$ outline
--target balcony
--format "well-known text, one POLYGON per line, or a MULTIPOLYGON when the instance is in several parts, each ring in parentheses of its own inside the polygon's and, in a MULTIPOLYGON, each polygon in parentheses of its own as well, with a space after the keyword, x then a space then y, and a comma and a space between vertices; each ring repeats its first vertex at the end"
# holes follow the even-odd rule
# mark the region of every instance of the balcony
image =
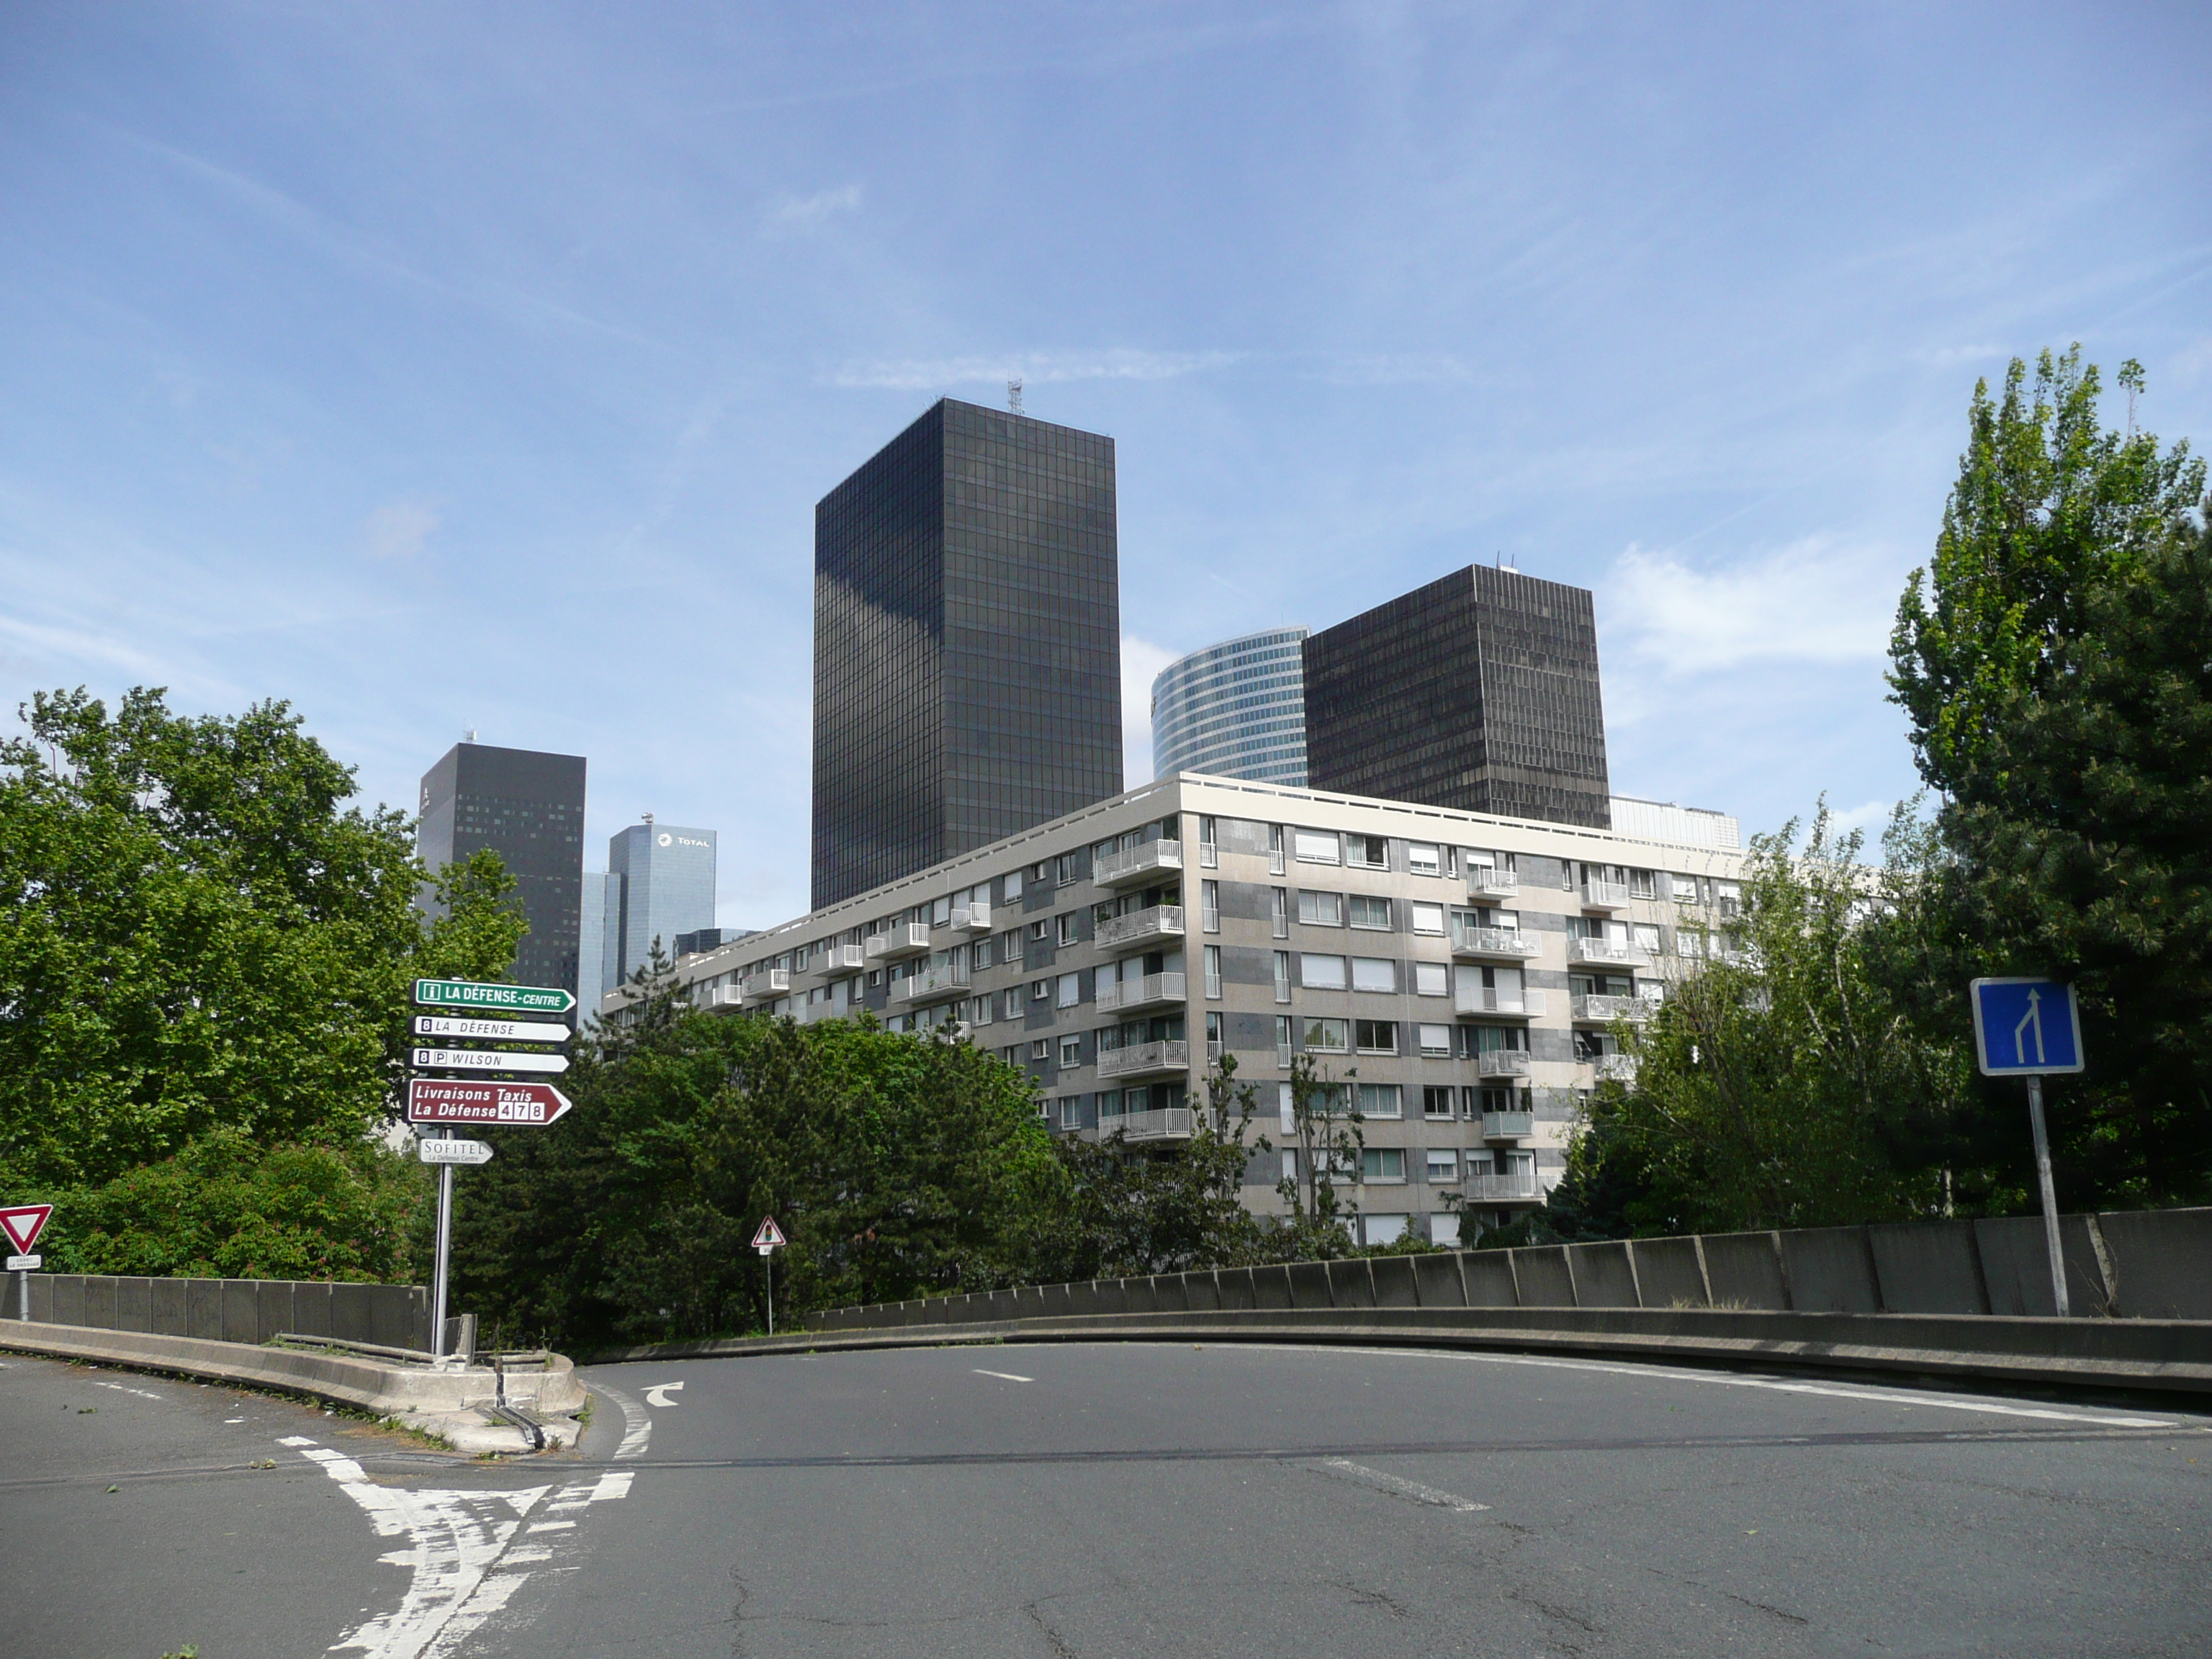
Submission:
POLYGON ((909 923, 898 926, 885 933, 872 934, 866 939, 865 951, 866 961, 871 963, 902 959, 928 953, 930 950, 930 930, 925 923, 909 923))
POLYGON ((1093 878, 1101 886, 1114 887, 1139 883, 1160 873, 1180 873, 1183 867, 1180 841, 1160 839, 1102 855, 1094 861, 1093 878))
POLYGON ((890 989, 890 1001, 917 1002, 967 987, 969 982, 969 970, 963 964, 947 963, 919 970, 895 982, 890 989))
POLYGON ((1659 1005, 1657 1000, 1637 996, 1577 994, 1571 997, 1571 1018, 1575 1023, 1607 1024, 1621 1018, 1639 1023, 1650 1018, 1659 1005))
POLYGON ((1540 1194, 1534 1169, 1523 1171, 1479 1172, 1467 1176, 1464 1190, 1468 1203, 1534 1201, 1540 1194))
POLYGON ((1097 1137, 1105 1139, 1118 1132, 1129 1142, 1188 1139, 1194 1131, 1194 1114, 1188 1107, 1152 1109, 1099 1119, 1097 1137))
POLYGON ((1605 966, 1648 966, 1649 959, 1645 952, 1631 940, 1581 938, 1569 939, 1567 954, 1570 964, 1581 963, 1605 966))
POLYGON ((1452 948, 1455 957, 1519 961, 1532 958, 1540 953, 1540 946, 1536 939, 1522 934, 1517 929, 1481 926, 1469 927, 1455 925, 1452 935, 1452 948))
POLYGON ((1126 951, 1157 939, 1183 938, 1186 933, 1184 909, 1179 906, 1159 905, 1109 919, 1097 926, 1096 942, 1100 947, 1113 951, 1126 951))
POLYGON ((1614 913, 1627 908, 1630 902, 1630 892, 1626 884, 1600 880, 1583 882, 1581 890, 1583 908, 1614 913))
POLYGON ((1469 900, 1513 900, 1518 897, 1517 873, 1511 871, 1501 871, 1489 866, 1469 866, 1467 873, 1467 890, 1469 900))
POLYGON ((702 1006, 709 1010, 736 1010, 744 1006, 744 989, 740 985, 721 985, 709 988, 705 1001, 702 1006))
POLYGON ((754 1006, 789 993, 791 972, 788 969, 772 969, 745 976, 741 984, 742 999, 747 1006, 754 1006))
POLYGON ((1486 1140, 1516 1140, 1534 1137, 1534 1112, 1527 1110, 1485 1111, 1481 1115, 1481 1134, 1486 1140))
POLYGON ((1616 1081, 1625 1085, 1634 1083, 1638 1070, 1638 1061, 1635 1056, 1625 1054, 1611 1053, 1597 1054, 1593 1060, 1595 1078, 1600 1081, 1616 1081))
POLYGON ((1483 1079, 1498 1078, 1524 1079, 1531 1075, 1531 1056, 1529 1051, 1522 1049, 1499 1049, 1480 1053, 1477 1062, 1478 1075, 1483 1079))
POLYGON ((1188 1073, 1188 1043, 1186 1040, 1163 1040, 1112 1048, 1102 1048, 1097 1054, 1097 1073, 1100 1078, 1129 1079, 1188 1073))
POLYGON ((1546 992, 1524 988, 1517 990, 1479 987, 1462 987, 1455 991, 1455 1012, 1462 1016, 1491 1014, 1525 1018, 1543 1016, 1547 1011, 1546 992))
POLYGON ((825 947, 819 954, 815 967, 817 971, 830 973, 858 970, 865 968, 867 956, 863 946, 857 944, 840 943, 825 947))
POLYGON ((992 927, 992 907, 988 901, 975 901, 965 905, 955 906, 951 908, 947 927, 954 933, 963 934, 981 934, 989 933, 992 927))
POLYGON ((1096 1006, 1101 1013, 1167 1004, 1180 1004, 1187 1000, 1187 981, 1185 974, 1164 972, 1117 982, 1099 979, 1095 994, 1096 1006))

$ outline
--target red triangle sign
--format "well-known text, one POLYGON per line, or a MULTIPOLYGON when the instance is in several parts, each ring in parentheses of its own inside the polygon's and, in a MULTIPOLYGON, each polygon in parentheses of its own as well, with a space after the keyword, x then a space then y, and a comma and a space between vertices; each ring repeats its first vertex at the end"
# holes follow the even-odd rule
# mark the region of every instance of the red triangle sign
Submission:
POLYGON ((50 1204, 0 1208, 0 1226, 15 1245, 18 1253, 27 1253, 41 1233, 52 1213, 50 1204))
POLYGON ((783 1246, 787 1243, 773 1217, 764 1218, 752 1241, 756 1249, 783 1246))

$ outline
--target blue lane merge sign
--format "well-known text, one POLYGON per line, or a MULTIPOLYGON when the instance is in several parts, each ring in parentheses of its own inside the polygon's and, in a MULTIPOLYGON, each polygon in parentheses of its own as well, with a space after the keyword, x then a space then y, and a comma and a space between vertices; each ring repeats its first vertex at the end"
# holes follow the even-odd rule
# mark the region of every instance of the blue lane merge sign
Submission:
POLYGON ((1969 983, 1979 1069, 1984 1075, 2015 1075, 2079 1073, 2084 1069, 2077 1007, 2070 985, 2043 978, 1978 978, 1969 983))

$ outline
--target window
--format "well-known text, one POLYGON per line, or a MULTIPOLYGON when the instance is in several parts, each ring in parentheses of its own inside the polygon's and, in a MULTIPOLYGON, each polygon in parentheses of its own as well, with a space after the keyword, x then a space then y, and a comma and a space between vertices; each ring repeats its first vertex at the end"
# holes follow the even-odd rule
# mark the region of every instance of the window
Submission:
POLYGON ((1210 1051, 1218 1050, 1225 1045, 1225 1017, 1220 1012, 1209 1012, 1206 1016, 1206 1040, 1210 1051))
POLYGON ((1447 964, 1437 963, 1417 963, 1413 965, 1414 989, 1416 994, 1425 996, 1443 996, 1449 994, 1449 969, 1447 964))
POLYGON ((1439 903, 1414 902, 1409 905, 1412 931, 1418 935, 1440 936, 1445 933, 1445 907, 1439 903))
POLYGON ((1440 1024, 1422 1024, 1418 1026, 1419 1048, 1423 1056, 1449 1058, 1451 1051, 1451 1026, 1440 1024))
MULTIPOLYGON (((1287 1135, 1296 1131, 1296 1119, 1293 1085, 1288 1081, 1278 1084, 1279 1119, 1280 1129, 1287 1135)), ((1286 1035, 1283 1040, 1286 1045, 1288 1039, 1286 1035)))
POLYGON ((1360 1172, 1363 1181, 1373 1182, 1402 1183, 1404 1180, 1404 1153, 1401 1148, 1368 1148, 1360 1152, 1360 1172))
POLYGON ((1058 1064, 1062 1068, 1073 1068, 1082 1065, 1082 1040, 1080 1035, 1070 1035, 1060 1038, 1058 1064))
POLYGON ((1015 987, 1004 991, 1002 998, 1002 1017, 1008 1020, 1018 1020, 1023 1017, 1023 994, 1019 987, 1015 987))
POLYGON ((1004 878, 1004 896, 1006 901, 1011 902, 1020 898, 1023 891, 1023 874, 1018 870, 1006 875, 1004 878))
POLYGON ((1075 852, 1057 855, 1054 877, 1056 884, 1065 884, 1076 879, 1082 857, 1075 852))
POLYGON ((884 982, 884 969, 869 970, 867 976, 867 984, 872 988, 880 988, 884 982))
POLYGON ((1357 1048, 1360 1053, 1395 1054, 1398 1049, 1396 1022, 1360 1019, 1356 1022, 1357 1048))
POLYGON ((1393 959, 1354 957, 1352 961, 1352 989, 1364 992, 1396 993, 1398 988, 1397 963, 1393 959))
POLYGON ((1345 836, 1345 862, 1352 866, 1379 870, 1389 869, 1388 842, 1386 837, 1356 834, 1345 836))
POLYGON ((1324 1053, 1345 1053, 1349 1051, 1350 1023, 1343 1019, 1316 1018, 1305 1020, 1303 1046, 1307 1051, 1324 1053))
POLYGON ((1022 943, 1019 930, 1013 930, 1000 937, 998 956, 1000 962, 1008 965, 1018 965, 1022 958, 1022 943))
POLYGON ((990 995, 967 999, 962 1005, 963 1017, 971 1024, 993 1024, 995 999, 990 995))
POLYGON ((1423 1089, 1423 1114, 1425 1118, 1450 1121, 1455 1115, 1455 1089, 1449 1085, 1425 1085, 1423 1089))
POLYGON ((1297 861, 1334 865, 1341 862, 1339 838, 1335 834, 1298 830, 1294 833, 1293 842, 1297 861))
POLYGON ((1286 889, 1274 888, 1272 891, 1272 906, 1273 937, 1279 938, 1288 938, 1288 896, 1286 889))
POLYGON ((929 919, 933 926, 942 927, 949 923, 951 906, 949 896, 934 901, 929 919))
POLYGON ((1201 881, 1201 926, 1204 932, 1218 933, 1220 930, 1219 884, 1218 881, 1209 879, 1201 881))
POLYGON ((1309 925, 1335 927, 1343 925, 1343 897, 1340 894, 1301 890, 1298 894, 1298 921, 1309 925))
POLYGON ((1034 1061, 1045 1061, 1049 1059, 1050 1045, 1048 1039, 1041 1038, 1033 1040, 1030 1046, 1030 1059, 1034 1061))
POLYGON ((1210 999, 1219 999, 1223 994, 1222 963, 1221 947, 1215 945, 1204 946, 1204 966, 1206 980, 1206 995, 1210 999))
POLYGON ((1050 999, 1052 981, 1047 979, 1039 979, 1030 983, 1030 999, 1032 1003, 1046 1002, 1050 999))
POLYGON ((1285 1069, 1291 1065, 1292 1057, 1292 1021, 1290 1016, 1279 1015, 1275 1017, 1277 1065, 1285 1069))
POLYGON ((1657 954, 1660 950, 1660 933, 1657 925, 1637 924, 1632 929, 1632 937, 1638 948, 1648 954, 1657 954))
POLYGON ((1097 1097, 1098 1115, 1101 1121, 1122 1115, 1124 1099, 1122 1091, 1103 1091, 1097 1097))
POLYGON ((1282 1180, 1295 1182, 1298 1180, 1297 1157, 1296 1151, 1285 1150, 1281 1154, 1282 1180))
POLYGON ((1079 1004, 1079 975, 1071 972, 1059 976, 1057 982, 1056 1006, 1061 1008, 1074 1007, 1079 1004))
POLYGON ((1408 872, 1413 874, 1435 877, 1442 873, 1439 848, 1434 844, 1408 843, 1407 849, 1408 872))
POLYGON ((1301 984, 1310 989, 1344 990, 1347 985, 1346 959, 1341 957, 1310 952, 1300 953, 1301 984))
POLYGON ((1029 937, 1032 941, 1043 942, 1049 938, 1050 922, 1048 919, 1042 918, 1031 922, 1029 927, 1029 937))
POLYGON ((1373 1084, 1363 1083, 1358 1085, 1358 1106, 1362 1116, 1369 1118, 1397 1119, 1403 1115, 1403 1096, 1401 1085, 1395 1084, 1373 1084))
POLYGON ((1079 1128, 1081 1124, 1081 1106, 1080 1097, 1067 1097, 1060 1101, 1060 1123, 1063 1130, 1073 1130, 1079 1128))
POLYGON ((1429 1149, 1425 1155, 1426 1178, 1431 1183, 1452 1184, 1458 1181, 1458 1154, 1455 1149, 1429 1149))
POLYGON ((1054 920, 1056 945, 1063 947, 1079 943, 1079 914, 1075 912, 1060 913, 1054 920))
POLYGON ((1291 1001, 1291 985, 1290 969, 1291 957, 1289 952, 1278 951, 1273 953, 1273 967, 1274 1000, 1280 1004, 1291 1001))
POLYGON ((1352 927, 1386 930, 1392 929, 1391 901, 1388 898, 1354 895, 1349 899, 1349 919, 1352 927))
POLYGON ((1629 886, 1631 896, 1636 898, 1650 899, 1655 896, 1654 872, 1645 870, 1630 870, 1629 874, 1629 886))

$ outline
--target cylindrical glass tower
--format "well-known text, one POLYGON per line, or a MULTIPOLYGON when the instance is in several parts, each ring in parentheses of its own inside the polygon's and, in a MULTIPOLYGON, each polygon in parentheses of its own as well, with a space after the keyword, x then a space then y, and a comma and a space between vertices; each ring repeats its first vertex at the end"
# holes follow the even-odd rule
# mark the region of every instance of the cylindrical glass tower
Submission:
POLYGON ((1286 627, 1234 639, 1187 655, 1164 668, 1155 679, 1152 700, 1154 776, 1186 771, 1300 787, 1307 782, 1303 653, 1307 629, 1286 627))

